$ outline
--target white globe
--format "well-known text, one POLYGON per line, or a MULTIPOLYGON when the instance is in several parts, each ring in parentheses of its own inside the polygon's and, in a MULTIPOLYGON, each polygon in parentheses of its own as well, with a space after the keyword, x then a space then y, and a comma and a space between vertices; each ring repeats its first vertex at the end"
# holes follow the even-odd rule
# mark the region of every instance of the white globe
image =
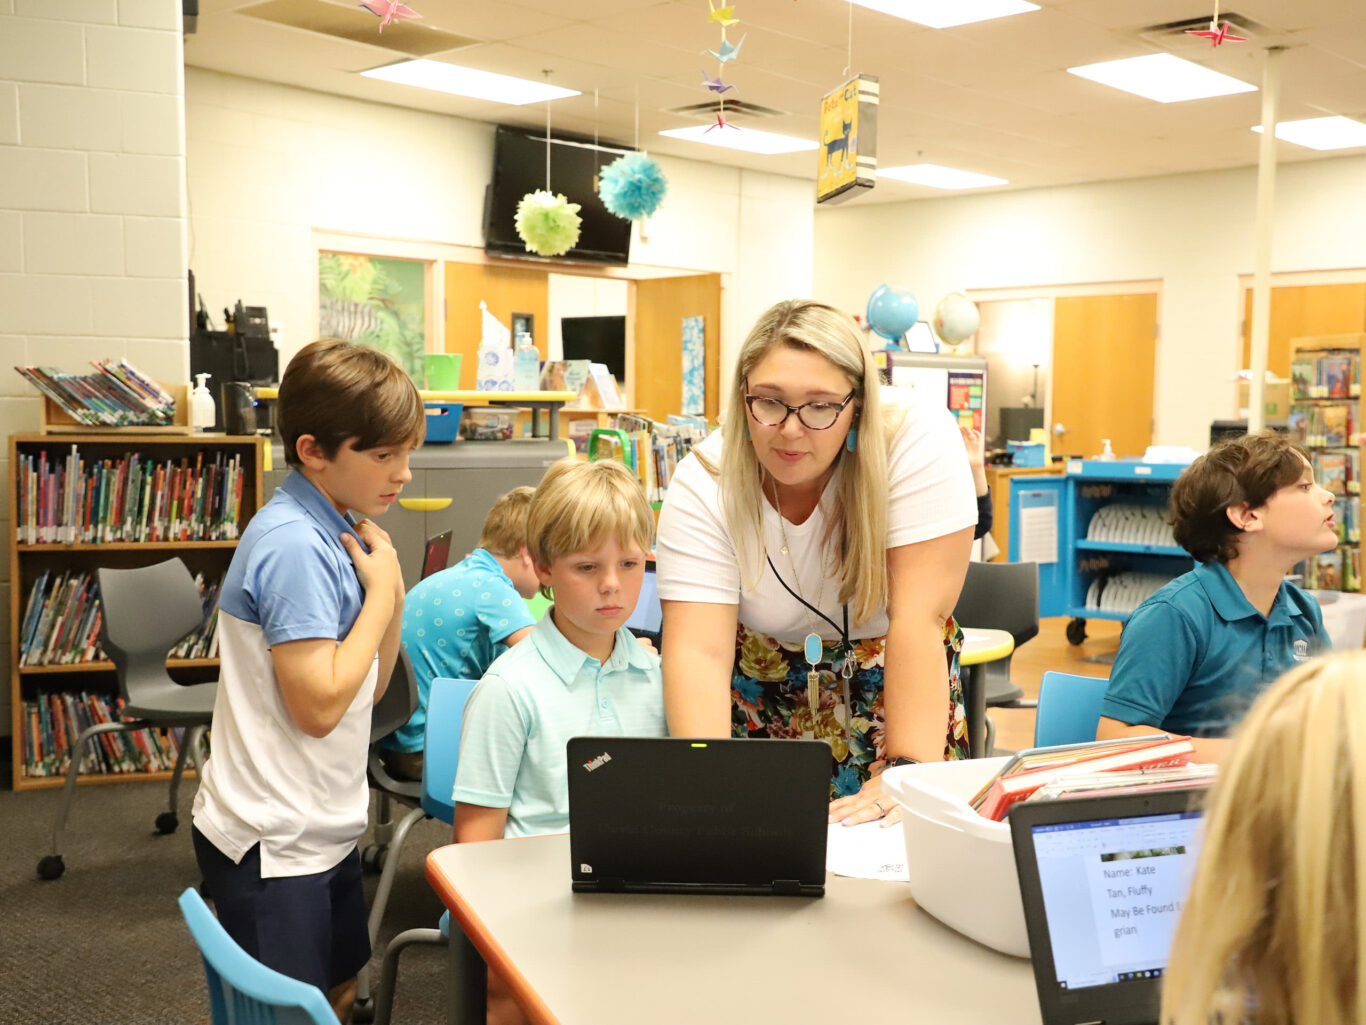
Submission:
POLYGON ((974 335, 980 324, 979 311, 974 303, 961 293, 950 293, 941 300, 936 309, 933 324, 936 333, 941 340, 950 344, 957 344, 974 335))

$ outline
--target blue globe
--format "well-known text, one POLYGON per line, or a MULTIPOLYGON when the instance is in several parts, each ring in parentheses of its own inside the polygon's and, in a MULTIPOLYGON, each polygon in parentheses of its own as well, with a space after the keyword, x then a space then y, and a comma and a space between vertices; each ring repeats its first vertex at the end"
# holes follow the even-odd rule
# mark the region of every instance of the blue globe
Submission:
POLYGON ((879 336, 898 343, 918 320, 918 304, 914 294, 901 287, 882 284, 873 291, 868 300, 866 312, 867 323, 879 336))

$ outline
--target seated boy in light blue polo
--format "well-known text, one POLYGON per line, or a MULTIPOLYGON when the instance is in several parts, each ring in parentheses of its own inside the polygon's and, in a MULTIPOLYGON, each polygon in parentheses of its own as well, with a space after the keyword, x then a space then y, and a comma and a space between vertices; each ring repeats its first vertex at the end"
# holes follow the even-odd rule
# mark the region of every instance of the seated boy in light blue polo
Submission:
POLYGON ((524 600, 535 595, 539 584, 527 550, 526 535, 527 513, 535 488, 518 487, 500 497, 487 514, 476 549, 457 564, 421 580, 406 596, 402 622, 402 645, 412 661, 419 698, 418 705, 409 721, 379 743, 387 771, 400 779, 422 779, 424 731, 431 680, 437 677, 479 680, 497 656, 528 636, 535 621, 524 600))
POLYGON ((563 832, 568 828, 566 741, 575 735, 666 736, 660 656, 640 645, 624 625, 636 606, 653 532, 654 518, 639 482, 621 463, 565 461, 552 465, 537 488, 528 515, 528 546, 542 589, 553 589, 555 603, 524 641, 498 657, 472 693, 466 706, 454 792, 454 839, 458 842, 563 832))
POLYGON ((1200 564, 1159 590, 1140 606, 1126 624, 1102 708, 1098 740, 1160 731, 1193 736, 1200 761, 1218 761, 1228 749, 1227 737, 1262 690, 1285 671, 1330 648, 1317 600, 1283 578, 1297 564, 1339 544, 1332 513, 1333 494, 1315 485, 1310 464, 1302 449, 1277 434, 1265 433, 1224 441, 1193 462, 1172 487, 1171 509, 1175 538, 1200 564))

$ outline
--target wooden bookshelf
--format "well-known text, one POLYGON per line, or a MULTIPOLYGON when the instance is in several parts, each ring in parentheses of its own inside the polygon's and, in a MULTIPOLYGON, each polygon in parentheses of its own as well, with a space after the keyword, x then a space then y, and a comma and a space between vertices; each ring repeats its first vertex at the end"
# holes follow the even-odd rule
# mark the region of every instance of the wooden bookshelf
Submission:
MULTIPOLYGON (((1320 454, 1356 449, 1360 468, 1366 468, 1366 426, 1362 422, 1362 398, 1360 385, 1349 387, 1347 396, 1332 397, 1302 394, 1292 379, 1289 390, 1291 411, 1301 406, 1311 408, 1329 405, 1356 405, 1357 416, 1345 445, 1333 446, 1306 444, 1311 456, 1316 462, 1320 454)), ((1338 355, 1355 357, 1359 362, 1366 353, 1366 333, 1353 333, 1296 337, 1289 340, 1290 360, 1292 369, 1297 359, 1308 358, 1318 359, 1338 355)), ((1307 586, 1338 590, 1366 590, 1361 571, 1361 542, 1346 538, 1337 546, 1343 560, 1336 587, 1329 586, 1334 582, 1319 579, 1311 559, 1305 581, 1307 586)), ((1343 497, 1361 499, 1360 480, 1351 480, 1343 497)))
MULTIPOLYGON (((22 703, 52 692, 91 691, 113 697, 118 691, 112 662, 101 660, 68 664, 20 666, 23 616, 34 582, 46 570, 88 572, 100 567, 133 568, 180 556, 191 571, 220 576, 226 571, 238 541, 214 540, 89 543, 18 543, 20 456, 47 451, 49 464, 58 466, 74 444, 88 465, 94 460, 119 460, 137 453, 154 462, 190 460, 202 454, 208 462, 219 452, 242 458, 243 486, 238 535, 262 503, 264 440, 256 436, 157 433, 132 428, 110 432, 20 434, 10 436, 8 455, 10 590, 10 688, 12 723, 12 776, 15 791, 61 786, 65 776, 26 776, 24 769, 24 731, 28 729, 22 703)), ((215 678, 218 658, 168 658, 167 665, 175 677, 188 683, 215 678)), ((78 783, 95 784, 170 779, 169 771, 81 774, 78 783)))

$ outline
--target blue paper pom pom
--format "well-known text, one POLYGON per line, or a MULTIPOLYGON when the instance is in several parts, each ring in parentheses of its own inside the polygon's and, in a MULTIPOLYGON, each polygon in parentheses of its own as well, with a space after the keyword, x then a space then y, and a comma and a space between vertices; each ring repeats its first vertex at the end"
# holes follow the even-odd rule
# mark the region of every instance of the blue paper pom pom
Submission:
POLYGON ((612 214, 627 220, 635 220, 650 216, 658 209, 667 190, 667 182, 658 164, 644 153, 632 152, 622 156, 601 170, 598 192, 605 206, 612 214))

